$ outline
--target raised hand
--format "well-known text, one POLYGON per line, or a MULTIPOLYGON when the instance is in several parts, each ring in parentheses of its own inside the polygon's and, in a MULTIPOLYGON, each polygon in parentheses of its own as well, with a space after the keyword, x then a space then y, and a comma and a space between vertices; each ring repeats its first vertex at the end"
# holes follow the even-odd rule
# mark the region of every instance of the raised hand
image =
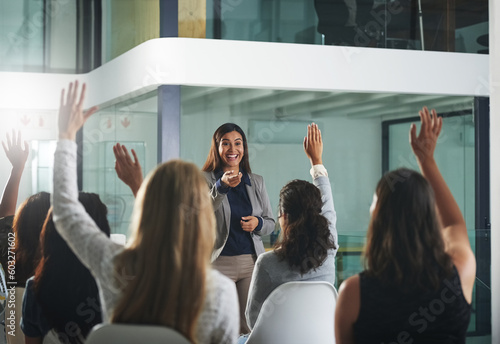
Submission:
POLYGON ((231 187, 235 187, 241 182, 242 174, 240 171, 237 175, 235 172, 231 170, 232 171, 226 171, 221 178, 221 181, 227 186, 233 188, 231 187))
POLYGON ((307 135, 304 139, 303 146, 304 144, 304 150, 307 156, 310 160, 312 165, 322 164, 322 160, 323 144, 321 134, 317 124, 313 123, 308 126, 307 131, 308 129, 307 135))
POLYGON ((19 130, 16 137, 16 132, 12 129, 12 138, 7 132, 6 137, 6 142, 2 140, 2 145, 6 155, 12 166, 14 170, 23 170, 29 154, 29 146, 27 141, 22 141, 21 133, 19 130), (21 142, 23 142, 23 147, 21 147, 21 142))
POLYGON ((131 151, 134 158, 133 161, 126 147, 117 143, 113 148, 113 152, 116 158, 115 165, 115 169, 118 176, 125 184, 129 186, 135 197, 141 185, 143 180, 142 168, 139 162, 136 152, 132 148, 131 151))
POLYGON ((428 159, 433 159, 434 153, 439 135, 442 128, 442 118, 437 116, 437 112, 433 109, 430 114, 427 107, 424 107, 419 113, 421 121, 421 127, 420 132, 417 137, 415 124, 412 124, 410 130, 410 144, 419 164, 420 165, 428 159))
POLYGON ((12 170, 4 189, 0 203, 0 217, 10 216, 15 214, 17 200, 20 182, 24 168, 29 152, 28 142, 24 141, 23 149, 21 146, 21 134, 19 131, 17 135, 13 129, 11 138, 7 132, 7 142, 2 141, 2 145, 7 157, 12 165, 12 170))
POLYGON ((61 92, 59 115, 58 123, 59 127, 59 139, 64 139, 75 140, 77 131, 82 127, 85 122, 91 115, 97 111, 97 107, 95 106, 86 111, 83 111, 83 104, 86 90, 86 86, 84 83, 79 97, 78 96, 78 81, 75 81, 74 85, 70 82, 66 98, 64 88, 61 92))

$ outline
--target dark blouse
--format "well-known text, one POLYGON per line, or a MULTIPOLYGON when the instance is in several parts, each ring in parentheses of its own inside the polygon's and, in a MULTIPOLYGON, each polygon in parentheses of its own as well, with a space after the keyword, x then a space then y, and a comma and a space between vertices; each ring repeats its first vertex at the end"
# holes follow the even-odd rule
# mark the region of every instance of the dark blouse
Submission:
POLYGON ((354 325, 354 333, 357 344, 368 343, 386 344, 391 343, 411 343, 415 344, 422 343, 428 344, 437 343, 443 344, 450 343, 464 343, 471 312, 471 307, 464 298, 457 269, 454 267, 452 277, 443 280, 439 291, 426 293, 418 292, 404 293, 397 288, 384 286, 378 280, 368 277, 364 271, 360 275, 360 312, 357 320, 354 325))

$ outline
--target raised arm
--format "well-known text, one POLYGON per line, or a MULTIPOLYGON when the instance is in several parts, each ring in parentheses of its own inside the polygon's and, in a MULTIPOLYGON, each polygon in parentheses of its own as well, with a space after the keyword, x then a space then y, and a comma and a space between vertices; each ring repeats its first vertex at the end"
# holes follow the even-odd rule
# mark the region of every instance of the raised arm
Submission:
POLYGON ((421 171, 424 176, 429 182, 434 191, 439 218, 443 228, 442 231, 447 253, 451 256, 454 263, 459 273, 464 294, 468 302, 471 302, 476 268, 474 255, 472 251, 467 233, 466 224, 459 207, 439 170, 434 157, 434 151, 436 147, 438 137, 442 128, 442 118, 438 117, 435 110, 429 111, 425 106, 419 113, 421 121, 421 129, 419 134, 417 135, 416 125, 412 124, 410 131, 410 144, 415 155, 421 171))
POLYGON ((84 265, 89 268, 93 275, 103 280, 102 284, 109 284, 111 277, 107 268, 112 265, 111 259, 121 246, 112 242, 97 226, 78 199, 76 149, 75 137, 77 132, 88 118, 96 111, 96 107, 83 111, 83 102, 85 94, 85 83, 80 95, 78 91, 78 85, 76 81, 74 85, 70 84, 66 98, 63 90, 61 96, 61 103, 59 113, 59 136, 54 161, 54 189, 52 202, 53 206, 53 218, 56 229, 84 265))
POLYGON ((322 214, 330 223, 329 227, 336 246, 335 253, 338 248, 338 236, 336 228, 336 215, 331 187, 326 168, 323 166, 322 161, 323 145, 321 133, 317 124, 313 123, 307 127, 307 135, 304 139, 304 150, 306 155, 309 159, 311 164, 311 174, 313 178, 313 182, 319 189, 321 193, 323 202, 322 214))
POLYGON ((116 172, 120 180, 122 180, 132 191, 135 198, 139 189, 142 183, 143 179, 142 167, 139 162, 136 152, 132 148, 131 151, 134 158, 133 161, 126 147, 117 143, 113 148, 113 152, 116 158, 115 167, 116 172))
POLYGON ((7 132, 6 137, 6 142, 2 140, 2 145, 6 155, 12 166, 10 175, 4 189, 0 205, 0 217, 10 216, 15 214, 19 188, 21 178, 29 152, 29 146, 27 142, 22 140, 20 131, 17 133, 12 129, 12 138, 7 132), (21 143, 23 141, 23 146, 21 148, 21 143))

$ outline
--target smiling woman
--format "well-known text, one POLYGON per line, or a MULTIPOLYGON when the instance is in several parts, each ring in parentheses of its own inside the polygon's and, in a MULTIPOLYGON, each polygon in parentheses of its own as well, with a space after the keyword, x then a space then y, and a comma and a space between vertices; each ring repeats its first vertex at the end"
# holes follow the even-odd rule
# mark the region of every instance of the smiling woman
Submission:
POLYGON ((237 124, 227 123, 219 127, 213 135, 211 146, 207 159, 202 169, 209 185, 214 207, 217 224, 217 235, 212 258, 214 267, 236 283, 240 308, 240 332, 245 334, 249 332, 244 313, 247 300, 249 287, 256 257, 265 250, 260 236, 270 234, 274 229, 274 221, 270 203, 263 179, 260 175, 253 174, 249 165, 247 140, 244 132, 237 124))

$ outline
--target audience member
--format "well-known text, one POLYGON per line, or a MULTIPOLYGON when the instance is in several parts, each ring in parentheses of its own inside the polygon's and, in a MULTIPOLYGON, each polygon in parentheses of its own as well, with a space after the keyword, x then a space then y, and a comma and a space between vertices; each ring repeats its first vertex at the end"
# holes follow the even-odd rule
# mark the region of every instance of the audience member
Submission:
MULTIPOLYGON (((88 270, 78 259, 55 229, 51 210, 48 215, 40 236, 40 244, 41 258, 34 275, 26 282, 26 290, 24 294, 21 327, 29 343, 44 343, 48 341, 66 343, 83 343, 93 326, 102 322, 101 309, 96 282, 88 270)), ((99 229, 109 237, 110 229, 107 219, 107 209, 97 194, 87 193, 80 193, 79 200, 83 205, 86 211, 95 222, 99 229)))
POLYGON ((12 129, 12 138, 7 132, 6 137, 6 142, 2 140, 2 146, 7 157, 12 166, 11 172, 8 180, 5 186, 0 204, 0 262, 5 273, 8 267, 8 258, 9 236, 12 235, 12 226, 17 204, 18 194, 21 177, 29 154, 29 146, 26 140, 21 148, 22 137, 20 132, 17 133, 12 129))
POLYGON ((337 344, 352 343, 464 343, 470 316, 473 286, 475 278, 475 258, 471 249, 463 216, 440 172, 433 155, 442 126, 442 121, 433 109, 430 114, 427 108, 420 110, 421 128, 418 137, 416 127, 413 123, 410 130, 410 143, 423 175, 408 169, 393 170, 382 177, 377 186, 371 210, 371 217, 365 250, 365 271, 346 280, 340 287, 335 319, 335 331, 337 344))
POLYGON ((206 161, 202 169, 210 189, 217 221, 217 232, 216 241, 212 258, 214 267, 235 282, 238 293, 240 312, 240 333, 249 333, 250 330, 246 322, 244 312, 247 301, 248 292, 256 257, 265 252, 261 236, 269 234, 275 229, 275 223, 263 178, 259 175, 251 173, 246 136, 243 131, 237 124, 227 123, 220 126, 213 135, 210 150, 206 161))
POLYGON ((82 110, 85 92, 85 84, 78 97, 78 83, 70 84, 67 96, 62 90, 59 117, 59 141, 56 150, 54 168, 54 222, 58 231, 79 258, 90 270, 98 282, 104 312, 102 320, 111 322, 168 326, 183 334, 190 342, 205 343, 233 343, 237 334, 238 326, 236 292, 234 284, 220 273, 210 268, 210 260, 215 238, 215 221, 210 198, 206 191, 206 182, 197 167, 191 163, 175 160, 159 165, 143 182, 137 194, 132 225, 132 236, 126 248, 113 242, 99 230, 77 199, 76 167, 76 132, 96 109, 82 110))
MULTIPOLYGON (((324 281, 334 284, 335 280, 335 258, 338 247, 337 241, 336 216, 330 183, 327 172, 322 163, 323 144, 320 130, 315 123, 308 126, 307 135, 304 140, 304 150, 311 163, 311 174, 314 185, 304 180, 294 180, 286 184, 280 192, 279 207, 279 221, 282 231, 282 236, 275 246, 274 251, 262 254, 257 260, 252 279, 246 311, 247 322, 251 329, 255 324, 263 304, 272 291, 282 284, 291 281, 324 281)), ((246 342, 246 338, 241 336, 240 343, 246 342)))
MULTIPOLYGON (((27 142, 22 140, 20 132, 16 132, 12 129, 12 136, 6 133, 6 142, 2 141, 3 148, 8 159, 12 166, 11 172, 3 193, 0 205, 0 262, 4 273, 10 282, 16 282, 16 265, 20 266, 27 269, 21 271, 21 276, 24 271, 28 271, 33 268, 33 260, 37 255, 30 256, 30 250, 36 253, 39 230, 32 231, 28 228, 21 230, 22 238, 30 239, 34 236, 36 240, 23 241, 27 244, 27 251, 21 251, 21 259, 16 261, 16 235, 13 230, 13 221, 17 202, 20 183, 22 175, 29 153, 29 146, 27 142), (13 279, 9 279, 11 275, 13 279)), ((24 337, 19 328, 21 313, 21 300, 24 290, 25 277, 20 277, 20 285, 14 285, 14 289, 9 290, 13 294, 11 299, 15 300, 14 309, 10 308, 5 312, 6 340, 7 344, 24 344, 24 337), (9 312, 14 310, 14 316, 9 312)), ((7 289, 5 284, 5 290, 4 297, 7 297, 7 289)), ((28 211, 25 216, 31 216, 28 211)), ((44 219, 40 219, 41 223, 44 219)))

